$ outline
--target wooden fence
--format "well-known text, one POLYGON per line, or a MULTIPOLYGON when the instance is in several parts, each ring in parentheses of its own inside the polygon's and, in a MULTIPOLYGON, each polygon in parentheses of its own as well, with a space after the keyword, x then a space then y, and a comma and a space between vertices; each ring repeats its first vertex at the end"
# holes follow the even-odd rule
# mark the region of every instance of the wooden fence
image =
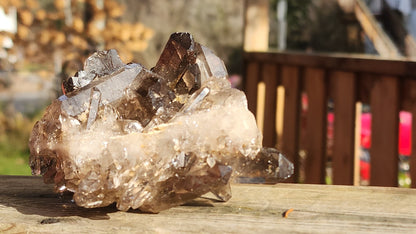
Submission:
MULTIPOLYGON (((328 100, 333 104, 334 123, 333 130, 333 144, 331 152, 332 183, 352 185, 357 176, 357 142, 356 123, 361 122, 356 120, 361 111, 357 111, 357 103, 369 103, 372 115, 371 159, 370 185, 383 186, 398 186, 398 148, 399 110, 405 110, 412 113, 413 123, 416 123, 416 62, 401 60, 385 60, 372 57, 355 57, 349 56, 305 54, 298 53, 246 52, 244 56, 245 68, 245 91, 248 99, 249 109, 261 120, 265 146, 277 146, 295 165, 295 174, 291 181, 298 182, 301 177, 304 183, 325 183, 327 159, 327 126, 328 100), (265 88, 264 108, 258 108, 259 90, 259 83, 265 88), (307 95, 308 111, 302 111, 301 95, 307 95), (279 133, 276 115, 284 122, 279 133), (284 90, 284 95, 278 95, 278 90, 284 90), (279 104, 283 111, 278 115, 279 104), (306 156, 300 156, 302 151, 306 156)), ((416 128, 412 128, 412 154, 410 158, 410 170, 412 187, 416 187, 416 128)))

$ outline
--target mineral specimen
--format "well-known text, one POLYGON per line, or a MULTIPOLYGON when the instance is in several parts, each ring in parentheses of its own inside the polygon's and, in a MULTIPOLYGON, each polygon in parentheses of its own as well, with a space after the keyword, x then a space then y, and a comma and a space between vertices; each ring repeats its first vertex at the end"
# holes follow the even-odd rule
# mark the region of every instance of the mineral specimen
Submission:
POLYGON ((156 212, 185 203, 210 191, 220 199, 226 201, 231 197, 230 186, 232 175, 258 177, 273 181, 289 177, 293 172, 293 165, 276 150, 262 147, 262 136, 258 129, 253 115, 248 111, 246 98, 243 92, 230 87, 224 63, 209 49, 195 42, 189 33, 173 33, 155 67, 149 70, 138 64, 124 64, 119 58, 115 50, 96 52, 85 61, 84 70, 65 80, 63 84, 66 93, 48 107, 42 119, 35 124, 30 139, 30 164, 33 174, 42 175, 46 183, 55 183, 56 192, 70 190, 77 205, 90 208, 106 206, 115 202, 119 210, 138 209, 147 212, 156 212))

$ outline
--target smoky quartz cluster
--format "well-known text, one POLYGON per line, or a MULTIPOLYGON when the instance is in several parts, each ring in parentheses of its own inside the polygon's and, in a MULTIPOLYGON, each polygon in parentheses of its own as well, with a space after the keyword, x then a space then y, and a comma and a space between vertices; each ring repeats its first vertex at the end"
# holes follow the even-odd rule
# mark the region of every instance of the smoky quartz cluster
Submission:
POLYGON ((210 192, 225 201, 231 197, 230 182, 235 176, 260 177, 270 180, 285 179, 293 173, 293 165, 275 149, 262 147, 262 136, 256 125, 255 117, 247 108, 247 99, 242 91, 230 87, 224 63, 209 49, 194 41, 190 33, 173 33, 167 43, 155 67, 149 70, 136 63, 124 64, 114 50, 96 52, 85 61, 84 69, 63 82, 65 94, 51 104, 40 121, 35 124, 30 139, 30 166, 34 175, 42 175, 46 183, 54 183, 57 192, 71 191, 77 205, 90 208, 107 206, 115 202, 119 210, 138 209, 147 212, 157 212, 181 204, 210 192))

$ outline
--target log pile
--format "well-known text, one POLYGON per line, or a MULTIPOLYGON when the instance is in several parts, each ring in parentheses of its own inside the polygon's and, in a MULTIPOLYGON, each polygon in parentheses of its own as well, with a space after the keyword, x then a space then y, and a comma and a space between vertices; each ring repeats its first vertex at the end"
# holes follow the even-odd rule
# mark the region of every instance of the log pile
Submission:
POLYGON ((127 62, 133 60, 133 53, 146 49, 148 40, 153 36, 153 31, 140 23, 131 23, 121 22, 120 18, 126 8, 114 0, 53 0, 49 1, 27 0, 0 0, 0 5, 6 13, 10 9, 17 9, 17 29, 16 33, 4 32, 0 32, 0 46, 4 38, 8 37, 12 39, 13 43, 13 47, 8 50, 9 54, 17 55, 18 60, 31 63, 50 64, 57 60, 56 55, 60 56, 59 60, 63 63, 74 60, 83 61, 88 55, 97 50, 101 50, 114 48, 118 50, 121 58, 127 62))

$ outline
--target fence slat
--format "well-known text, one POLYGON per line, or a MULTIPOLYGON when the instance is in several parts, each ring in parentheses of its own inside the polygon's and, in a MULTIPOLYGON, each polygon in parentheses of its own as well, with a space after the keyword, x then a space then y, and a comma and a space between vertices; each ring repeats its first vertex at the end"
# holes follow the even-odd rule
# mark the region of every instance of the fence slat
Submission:
MULTIPOLYGON (((412 148, 412 152, 410 157, 409 160, 410 171, 411 185, 412 188, 416 188, 416 104, 414 104, 414 108, 412 110, 412 127, 411 136, 412 142, 411 140, 412 148)), ((414 85, 414 90, 416 90, 416 85, 414 85)))
POLYGON ((404 96, 405 100, 404 100, 409 108, 408 110, 412 113, 411 142, 412 147, 411 150, 411 154, 409 158, 410 174, 411 182, 411 186, 412 188, 416 188, 416 80, 411 79, 407 79, 406 81, 402 83, 402 85, 401 90, 405 92, 404 96))
POLYGON ((273 64, 264 64, 262 68, 262 77, 266 87, 266 93, 264 113, 263 136, 263 146, 272 147, 276 146, 277 133, 276 132, 276 103, 277 89, 278 79, 277 70, 277 66, 273 64))
POLYGON ((246 68, 247 66, 245 81, 245 92, 247 97, 248 103, 248 109, 255 115, 256 115, 257 105, 257 91, 258 85, 257 87, 260 71, 259 72, 260 66, 258 63, 254 62, 248 62, 246 68))
POLYGON ((272 62, 283 65, 290 65, 304 67, 315 67, 327 70, 340 70, 352 72, 377 74, 379 75, 415 77, 416 61, 400 59, 391 60, 378 57, 364 55, 338 54, 301 53, 285 52, 245 52, 244 57, 247 61, 272 62))
MULTIPOLYGON (((246 79, 245 88, 249 104, 249 109, 254 113, 264 115, 266 122, 263 129, 265 145, 272 146, 276 143, 275 117, 274 108, 267 107, 262 113, 257 113, 258 83, 263 80, 266 88, 267 97, 265 101, 267 106, 275 106, 275 91, 276 83, 285 86, 285 92, 282 135, 279 144, 282 151, 289 159, 295 163, 295 174, 290 182, 298 182, 299 176, 299 165, 305 168, 305 183, 325 183, 326 143, 327 100, 332 97, 335 102, 335 110, 333 160, 333 183, 338 184, 352 184, 353 172, 352 167, 353 143, 352 139, 354 126, 353 118, 355 110, 354 102, 359 101, 370 104, 372 112, 372 135, 370 185, 398 186, 398 135, 399 109, 413 112, 413 122, 416 123, 416 90, 415 72, 416 62, 411 61, 376 59, 368 57, 336 56, 284 53, 265 53, 251 52, 244 55, 246 63, 245 71, 246 79), (301 116, 300 96, 303 89, 308 94, 309 102, 309 112, 305 114, 307 121, 300 121, 301 116), (277 80, 268 80, 269 69, 276 69, 277 80), (298 152, 300 148, 304 149, 307 157, 302 162, 298 152), (333 71, 334 78, 330 77, 329 84, 326 80, 326 71, 333 71), (353 82, 346 78, 354 75, 353 82), (301 127, 299 123, 306 123, 306 128, 301 127), (338 90, 331 90, 334 86, 338 90), (277 67, 271 68, 272 64, 277 67)), ((412 155, 410 159, 410 171, 412 182, 412 187, 416 187, 416 126, 412 130, 412 155)))
POLYGON ((354 155, 355 115, 356 87, 354 73, 336 71, 332 73, 330 78, 331 78, 334 85, 334 113, 335 117, 334 122, 334 134, 333 157, 332 159, 333 183, 339 185, 354 185, 354 155))
POLYGON ((307 154, 305 162, 305 183, 325 183, 326 137, 326 121, 327 107, 325 75, 325 70, 314 68, 305 68, 304 78, 305 88, 308 98, 308 108, 306 120, 306 133, 305 146, 307 154))
POLYGON ((285 92, 284 99, 285 99, 284 106, 283 126, 281 148, 282 151, 288 159, 294 163, 294 175, 287 182, 299 182, 299 159, 298 155, 299 147, 299 123, 300 101, 300 83, 299 68, 294 66, 284 66, 281 68, 282 80, 282 84, 284 87, 285 92))
POLYGON ((381 76, 374 80, 374 85, 371 91, 370 102, 371 106, 372 118, 371 136, 370 163, 371 168, 370 175, 370 185, 379 186, 398 186, 398 135, 399 113, 399 83, 397 77, 385 76, 381 76))

